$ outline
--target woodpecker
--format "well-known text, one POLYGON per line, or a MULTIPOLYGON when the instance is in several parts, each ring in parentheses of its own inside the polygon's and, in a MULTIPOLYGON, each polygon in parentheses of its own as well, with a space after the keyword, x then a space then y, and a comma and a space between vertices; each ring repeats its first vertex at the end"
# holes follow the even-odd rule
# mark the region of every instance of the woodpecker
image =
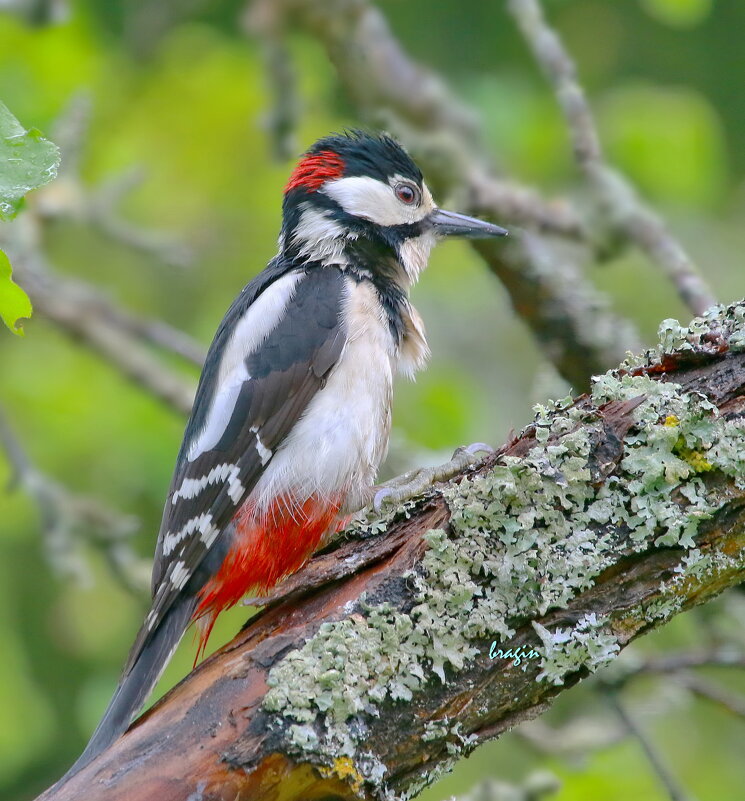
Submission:
POLYGON ((437 208, 417 166, 401 146, 389 136, 353 131, 321 138, 302 156, 285 187, 279 251, 266 268, 245 286, 221 322, 208 353, 166 501, 157 541, 152 580, 152 606, 135 640, 113 698, 85 750, 66 776, 78 771, 124 732, 150 693, 191 622, 202 629, 197 656, 203 652, 217 615, 249 593, 263 594, 300 567, 348 515, 373 499, 375 475, 388 447, 394 374, 412 376, 427 362, 429 351, 421 318, 409 301, 409 290, 419 276, 438 237, 492 237, 507 234, 500 226, 437 208))

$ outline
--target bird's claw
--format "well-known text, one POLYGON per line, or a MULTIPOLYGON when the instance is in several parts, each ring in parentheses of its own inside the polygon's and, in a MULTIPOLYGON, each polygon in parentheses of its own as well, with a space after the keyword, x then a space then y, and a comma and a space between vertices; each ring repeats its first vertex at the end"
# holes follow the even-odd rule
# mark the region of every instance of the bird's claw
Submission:
POLYGON ((384 505, 388 506, 395 505, 421 494, 431 488, 433 484, 449 480, 463 470, 465 466, 479 460, 475 456, 481 453, 494 453, 494 449, 486 443, 477 442, 471 445, 459 447, 454 453, 451 461, 443 465, 411 471, 381 487, 376 490, 373 500, 372 506, 376 514, 380 514, 384 505))
POLYGON ((388 487, 382 487, 374 494, 373 504, 373 508, 377 515, 381 513, 384 501, 392 495, 394 491, 388 487))
POLYGON ((372 504, 374 511, 380 515, 384 505, 394 505, 411 497, 421 492, 422 487, 420 478, 424 470, 418 469, 406 473, 390 481, 385 485, 379 487, 375 493, 372 504))
POLYGON ((466 446, 460 446, 454 451, 453 458, 455 458, 461 454, 464 453, 474 456, 480 453, 492 454, 496 451, 493 447, 486 443, 480 442, 476 442, 466 446))

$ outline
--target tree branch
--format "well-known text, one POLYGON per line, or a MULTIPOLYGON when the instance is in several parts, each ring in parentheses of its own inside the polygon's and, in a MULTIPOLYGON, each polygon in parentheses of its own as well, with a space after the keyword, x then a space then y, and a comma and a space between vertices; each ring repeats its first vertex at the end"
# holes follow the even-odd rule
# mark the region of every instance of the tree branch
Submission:
POLYGON ((547 23, 539 0, 510 0, 508 6, 539 65, 552 86, 569 129, 575 160, 601 203, 612 226, 623 236, 634 243, 662 269, 676 288, 682 301, 696 314, 701 314, 716 302, 714 295, 679 241, 672 235, 656 212, 643 203, 627 179, 608 165, 604 159, 599 137, 588 101, 578 81, 576 67, 558 35, 547 23))
POLYGON ((692 606, 706 602, 745 576, 745 302, 714 310, 685 328, 666 320, 658 348, 595 380, 591 394, 539 409, 534 422, 499 451, 378 520, 360 520, 305 567, 294 592, 257 615, 231 643, 203 663, 108 750, 66 784, 46 792, 45 800, 233 799, 396 799, 413 797, 465 752, 546 710, 556 696, 611 661, 631 641, 692 606))
POLYGON ((204 349, 186 334, 160 321, 139 318, 118 307, 93 288, 81 282, 61 278, 49 269, 40 250, 31 245, 8 242, 4 245, 12 256, 19 282, 29 294, 36 309, 64 332, 85 344, 128 378, 181 414, 188 415, 191 410, 196 383, 176 372, 144 346, 143 342, 157 345, 196 364, 202 364, 204 349))
POLYGON ((637 741, 654 772, 665 789, 670 801, 695 801, 679 784, 677 778, 664 761, 653 742, 638 724, 634 718, 628 711, 614 692, 609 692, 608 696, 609 702, 628 731, 637 741))
POLYGON ((272 36, 280 16, 320 40, 343 84, 362 116, 395 132, 409 147, 440 195, 457 194, 463 210, 511 225, 510 247, 494 248, 485 243, 476 246, 480 255, 505 286, 516 311, 533 331, 546 356, 573 387, 586 388, 590 378, 620 360, 638 341, 632 326, 613 312, 610 301, 589 283, 568 253, 557 250, 545 236, 551 234, 605 250, 588 232, 587 222, 568 199, 546 200, 537 192, 496 176, 490 157, 479 136, 477 112, 465 106, 435 73, 412 60, 394 37, 379 9, 365 0, 335 0, 321 4, 313 0, 253 0, 248 17, 249 28, 255 35, 272 36), (550 258, 533 261, 532 254, 540 238, 542 251, 550 251, 550 258), (527 227, 525 232, 516 230, 514 225, 527 227))

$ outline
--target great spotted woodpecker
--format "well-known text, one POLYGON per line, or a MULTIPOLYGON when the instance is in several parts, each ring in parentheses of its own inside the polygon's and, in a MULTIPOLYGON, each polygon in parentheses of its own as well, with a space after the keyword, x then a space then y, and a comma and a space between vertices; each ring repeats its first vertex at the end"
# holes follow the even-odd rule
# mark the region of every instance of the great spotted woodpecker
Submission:
POLYGON ((191 621, 201 626, 200 653, 218 614, 249 593, 263 593, 300 567, 346 515, 372 500, 375 475, 388 447, 394 373, 412 375, 424 365, 429 353, 422 322, 407 294, 426 265, 431 248, 440 236, 491 237, 507 233, 499 226, 437 208, 415 162, 392 138, 355 131, 318 140, 302 157, 285 188, 278 255, 240 293, 221 322, 207 357, 165 505, 156 548, 152 580, 153 604, 134 642, 117 689, 101 721, 70 775, 94 758, 125 730, 151 691, 191 621))

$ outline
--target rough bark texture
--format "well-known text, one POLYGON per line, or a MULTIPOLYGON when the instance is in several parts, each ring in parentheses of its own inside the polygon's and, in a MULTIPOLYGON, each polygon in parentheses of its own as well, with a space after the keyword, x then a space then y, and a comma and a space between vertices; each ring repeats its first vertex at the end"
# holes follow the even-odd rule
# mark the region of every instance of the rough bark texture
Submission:
POLYGON ((496 454, 378 521, 356 525, 287 584, 288 595, 253 619, 231 643, 201 665, 108 750, 64 786, 46 791, 46 801, 76 799, 185 801, 283 799, 388 799, 413 797, 463 753, 546 709, 556 695, 612 660, 627 643, 693 605, 703 603, 745 577, 745 304, 715 309, 686 328, 665 320, 658 349, 596 380, 591 394, 538 409, 534 423, 496 454), (500 649, 533 649, 541 658, 489 658, 492 642, 500 649))

